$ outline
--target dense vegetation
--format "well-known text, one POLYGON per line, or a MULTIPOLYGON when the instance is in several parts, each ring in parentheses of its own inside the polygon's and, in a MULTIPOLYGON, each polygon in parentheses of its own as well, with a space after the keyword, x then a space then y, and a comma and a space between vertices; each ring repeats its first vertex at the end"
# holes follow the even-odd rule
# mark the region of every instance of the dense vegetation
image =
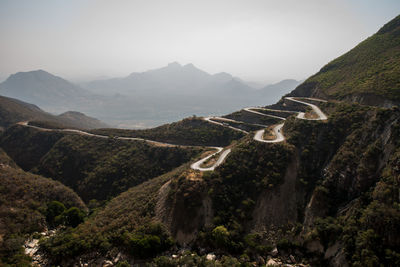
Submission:
POLYGON ((204 178, 209 184, 209 192, 211 196, 216 213, 214 219, 214 225, 224 225, 230 230, 236 230, 238 235, 244 230, 243 227, 247 221, 251 219, 251 212, 259 193, 266 189, 270 189, 282 183, 285 175, 287 165, 290 160, 292 149, 285 144, 276 144, 270 145, 249 140, 236 146, 232 153, 221 167, 215 172, 204 178), (240 225, 243 225, 238 229, 236 228, 240 225))
POLYGON ((188 166, 184 165, 176 170, 143 183, 128 190, 110 201, 105 208, 98 211, 92 217, 76 228, 64 232, 48 240, 44 244, 44 248, 52 257, 54 263, 59 263, 67 259, 72 259, 76 256, 95 251, 110 257, 115 257, 118 252, 115 248, 124 251, 129 255, 141 257, 147 257, 167 248, 174 243, 163 227, 154 220, 158 193, 161 186, 171 179, 180 175, 188 166), (150 244, 157 244, 154 247, 150 244))
POLYGON ((400 15, 393 20, 385 25, 374 35, 364 41, 347 53, 331 62, 325 66, 316 74, 308 79, 301 85, 296 88, 292 93, 294 95, 313 95, 343 100, 343 99, 360 102, 372 105, 381 105, 400 104, 400 15))
MULTIPOLYGON (((305 247, 316 240, 321 243, 322 247, 319 253, 331 253, 325 258, 339 262, 346 261, 357 266, 377 266, 381 264, 388 266, 397 266, 399 259, 398 241, 400 236, 396 226, 400 217, 400 211, 398 207, 398 200, 394 195, 398 194, 398 155, 400 130, 399 123, 400 113, 398 109, 383 109, 347 104, 334 104, 330 103, 322 105, 330 112, 327 123, 317 122, 312 123, 298 120, 288 120, 284 130, 289 136, 288 141, 297 146, 301 160, 298 175, 299 186, 303 187, 309 200, 312 194, 313 201, 307 208, 303 207, 299 222, 303 224, 304 230, 302 236, 305 247)), ((294 240, 293 235, 289 239, 294 240)))
MULTIPOLYGON (((111 201, 82 224, 66 230, 45 242, 42 246, 55 263, 63 263, 66 258, 85 257, 94 251, 111 259, 120 251, 133 258, 152 258, 163 251, 174 250, 173 238, 181 239, 180 235, 195 235, 190 244, 194 252, 174 259, 159 257, 152 262, 153 266, 169 266, 181 262, 189 262, 207 265, 213 263, 196 254, 213 251, 221 255, 233 255, 219 259, 221 264, 225 261, 237 265, 247 265, 269 255, 274 247, 278 248, 280 258, 290 262, 289 255, 315 265, 327 264, 331 256, 324 259, 324 253, 335 245, 339 251, 334 256, 359 266, 377 263, 392 265, 398 261, 398 241, 400 237, 396 226, 399 222, 398 193, 399 140, 395 138, 400 133, 398 109, 383 109, 344 103, 326 103, 320 105, 329 115, 329 121, 305 121, 289 117, 283 129, 288 142, 275 144, 257 143, 249 136, 240 140, 224 163, 213 172, 200 173, 187 170, 187 165, 134 187, 111 201), (283 187, 291 172, 295 180, 293 195, 283 196, 283 214, 277 218, 265 220, 262 231, 255 223, 255 209, 259 210, 260 201, 267 195, 275 196, 289 192, 283 187), (170 179, 165 202, 159 203, 159 189, 170 179), (203 214, 206 198, 212 202, 212 214, 203 214), (313 241, 321 244, 322 248, 317 252, 308 248, 313 241), (158 218, 156 205, 161 205, 166 215, 158 218), (288 215, 291 219, 286 221, 288 215)), ((81 143, 85 150, 92 151, 85 137, 72 136, 60 140, 60 147, 73 147, 72 143, 62 144, 66 142, 81 143)), ((105 142, 112 150, 114 139, 97 141, 92 145, 96 147, 105 142)))
POLYGON ((109 138, 107 139, 55 132, 48 132, 20 126, 16 126, 9 129, 4 133, 1 144, 7 153, 22 167, 26 170, 31 170, 36 173, 55 179, 72 188, 86 201, 94 199, 105 200, 117 195, 133 186, 169 171, 190 160, 202 150, 198 148, 181 147, 154 146, 142 141, 128 141, 109 138))
MULTIPOLYGON (((399 122, 400 114, 398 109, 382 109, 352 104, 336 103, 320 104, 329 115, 329 121, 307 121, 290 118, 286 122, 284 131, 289 144, 266 145, 253 142, 246 138, 236 146, 224 164, 212 173, 205 173, 192 181, 181 177, 171 182, 171 195, 176 201, 169 202, 179 208, 179 225, 181 230, 197 220, 204 198, 211 197, 214 213, 211 225, 202 225, 193 246, 198 252, 205 248, 209 251, 216 251, 224 255, 235 255, 237 264, 245 264, 256 260, 260 255, 266 257, 275 245, 279 249, 279 257, 287 262, 291 261, 289 255, 315 265, 327 265, 332 258, 341 264, 346 261, 357 266, 373 266, 381 264, 388 266, 397 266, 399 259, 398 241, 400 236, 396 226, 399 221, 398 194, 399 138, 400 131, 399 122), (289 163, 295 161, 297 166, 296 175, 295 196, 286 196, 284 201, 294 201, 294 210, 287 209, 278 217, 292 216, 290 223, 269 224, 270 219, 265 221, 266 231, 261 231, 253 225, 254 210, 263 194, 279 195, 285 192, 282 183, 289 178, 284 176, 289 163), (321 251, 310 250, 309 244, 320 243, 322 247, 321 251), (314 200, 309 204, 312 195, 314 200)), ((189 262, 196 261, 200 264, 205 264, 199 256, 185 256, 176 260, 163 258, 156 260, 165 264, 172 264, 184 259, 189 262)))
POLYGON ((212 146, 227 146, 234 140, 236 140, 244 136, 244 134, 225 127, 218 126, 205 121, 199 118, 194 117, 192 118, 187 118, 181 121, 165 125, 150 129, 140 130, 107 129, 92 130, 91 132, 102 135, 111 136, 139 137, 141 138, 174 144, 187 145, 212 146))
POLYGON ((310 231, 317 236, 326 249, 334 245, 335 241, 344 244, 344 253, 348 261, 356 266, 376 266, 380 264, 387 266, 397 266, 400 261, 399 247, 400 233, 397 226, 400 218, 400 211, 398 202, 399 156, 400 112, 396 109, 393 110, 376 110, 366 113, 371 116, 362 123, 359 128, 353 130, 334 157, 326 170, 325 179, 319 187, 319 191, 314 193, 315 198, 324 208, 313 212, 313 216, 323 218, 315 220, 317 227, 310 231))
POLYGON ((47 205, 53 201, 57 201, 70 210, 80 211, 81 215, 86 208, 81 199, 70 189, 58 182, 39 176, 25 172, 18 168, 4 152, 0 150, 0 237, 0 265, 21 266, 27 266, 30 261, 29 257, 24 255, 22 245, 30 234, 37 231, 42 231, 46 229, 46 215, 47 205))
MULTIPOLYGON (((275 144, 271 145, 257 142, 248 137, 235 147, 224 164, 219 167, 215 172, 205 173, 203 177, 205 185, 203 190, 212 202, 214 212, 210 225, 204 225, 197 237, 195 248, 206 248, 211 251, 223 251, 228 254, 239 255, 245 252, 250 254, 257 250, 265 252, 273 249, 260 240, 256 241, 247 236, 250 224, 253 218, 253 210, 261 192, 271 191, 283 183, 287 165, 290 161, 294 150, 286 144, 275 144)), ((193 181, 189 187, 187 180, 181 180, 177 190, 183 190, 183 193, 189 201, 192 210, 196 210, 196 202, 198 207, 201 202, 197 197, 202 196, 195 193, 201 191, 199 187, 193 194, 193 181)), ((188 211, 183 213, 190 218, 194 217, 188 211)), ((247 262, 245 258, 242 262, 247 262)))
MULTIPOLYGON (((54 256, 55 262, 60 262, 63 258, 81 255, 87 251, 97 251, 104 255, 110 255, 109 251, 116 247, 132 255, 141 258, 146 258, 166 249, 174 243, 164 230, 143 233, 143 226, 152 228, 163 229, 163 225, 151 226, 156 214, 155 209, 158 192, 162 184, 171 179, 173 179, 169 187, 168 199, 174 203, 172 216, 175 224, 170 230, 173 234, 189 227, 186 223, 192 224, 192 219, 197 217, 197 210, 201 204, 204 193, 212 198, 217 213, 212 223, 215 227, 208 228, 200 237, 198 245, 205 246, 209 249, 219 249, 236 254, 245 249, 244 235, 246 231, 244 227, 251 218, 251 211, 256 200, 257 195, 265 189, 270 189, 282 183, 285 167, 290 157, 291 149, 285 145, 278 144, 267 150, 265 144, 260 144, 248 139, 236 147, 225 164, 220 167, 216 173, 197 176, 193 171, 185 171, 186 165, 170 173, 144 183, 129 190, 113 200, 100 212, 77 228, 64 233, 46 242, 44 246, 47 252, 54 256), (141 246, 143 242, 157 242, 150 251, 141 246), (228 233, 229 239, 224 238, 224 231, 228 233), (145 241, 141 238, 150 239, 145 241)), ((269 249, 259 246, 254 246, 260 249, 269 249)), ((234 259, 226 258, 227 263, 234 259)))
POLYGON ((65 134, 55 132, 39 131, 35 129, 17 125, 8 128, 0 138, 0 145, 6 152, 20 167, 26 171, 30 170, 39 164, 40 160, 65 134))
POLYGON ((37 172, 44 175, 58 180, 72 187, 86 202, 92 199, 103 200, 115 196, 133 186, 169 171, 192 159, 201 150, 194 148, 165 147, 149 145, 145 142, 139 141, 124 141, 112 139, 106 139, 86 137, 75 135, 70 135, 61 140, 42 158, 41 162, 37 167, 37 172))

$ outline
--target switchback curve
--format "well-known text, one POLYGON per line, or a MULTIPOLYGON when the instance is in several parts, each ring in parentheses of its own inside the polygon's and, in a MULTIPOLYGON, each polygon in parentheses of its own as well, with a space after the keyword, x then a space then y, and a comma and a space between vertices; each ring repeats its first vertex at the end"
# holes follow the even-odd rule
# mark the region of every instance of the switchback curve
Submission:
MULTIPOLYGON (((270 109, 257 107, 247 107, 242 110, 255 114, 269 117, 279 119, 285 121, 286 118, 274 115, 262 113, 255 110, 262 110, 278 112, 297 113, 299 114, 295 117, 299 119, 310 120, 327 120, 328 118, 320 109, 319 107, 313 104, 299 100, 298 99, 303 99, 322 102, 327 102, 326 100, 316 99, 317 98, 297 97, 285 97, 285 99, 294 102, 306 105, 312 108, 312 109, 318 117, 316 118, 306 118, 304 112, 291 111, 270 109)), ((277 125, 273 128, 273 132, 275 136, 275 139, 267 140, 263 138, 265 132, 265 128, 256 132, 253 138, 255 141, 267 143, 274 143, 283 142, 285 138, 282 132, 282 129, 285 123, 282 123, 277 125)), ((211 167, 207 168, 201 168, 201 165, 205 162, 211 157, 221 152, 223 150, 220 150, 215 153, 204 158, 192 164, 190 168, 201 171, 208 171, 213 170, 219 165, 220 165, 227 156, 231 150, 230 149, 225 151, 221 155, 216 164, 211 167)), ((223 118, 219 117, 207 117, 203 120, 225 127, 227 127, 244 132, 242 130, 231 126, 227 126, 222 123, 216 122, 211 119, 214 118, 227 121, 232 121, 237 123, 241 123, 241 122, 223 118)))
MULTIPOLYGON (((231 151, 231 149, 225 149, 222 147, 206 147, 217 151, 191 164, 192 169, 200 171, 213 171, 217 167, 224 162, 225 159, 231 151), (215 155, 219 154, 220 152, 221 154, 214 164, 208 167, 201 167, 206 161, 215 155)), ((276 139, 266 140, 263 138, 265 131, 264 129, 256 132, 253 138, 255 141, 267 143, 277 143, 285 140, 282 130, 284 123, 276 125, 273 130, 276 139)), ((29 125, 29 121, 18 122, 19 125, 33 128, 44 131, 67 132, 100 138, 109 138, 109 136, 94 134, 80 130, 72 129, 52 129, 29 125)), ((297 112, 298 114, 296 118, 308 120, 327 120, 327 116, 315 105, 297 99, 301 97, 285 97, 285 99, 291 101, 310 106, 319 118, 306 118, 304 112, 297 112)), ((238 123, 245 123, 243 122, 220 117, 205 117, 204 120, 210 123, 225 127, 248 134, 248 132, 238 128, 216 121, 215 120, 238 123)), ((154 145, 176 147, 200 147, 198 146, 192 146, 172 144, 147 139, 131 137, 117 137, 115 139, 147 142, 154 145)), ((296 113, 296 111, 277 110, 255 107, 244 108, 245 111, 258 115, 271 117, 285 121, 285 118, 274 115, 262 113, 254 110, 260 110, 296 113)), ((326 102, 325 100, 310 98, 301 98, 315 101, 326 102)), ((267 125, 253 124, 259 126, 265 126, 267 125)))

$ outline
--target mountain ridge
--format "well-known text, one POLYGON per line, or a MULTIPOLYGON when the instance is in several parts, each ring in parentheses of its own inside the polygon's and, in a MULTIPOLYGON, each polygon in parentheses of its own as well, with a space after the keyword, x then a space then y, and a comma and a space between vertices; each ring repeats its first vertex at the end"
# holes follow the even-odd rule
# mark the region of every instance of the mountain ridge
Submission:
POLYGON ((23 121, 37 121, 53 123, 69 127, 87 129, 98 128, 102 128, 107 127, 107 124, 103 123, 97 119, 89 117, 82 113, 70 111, 59 115, 53 115, 42 110, 38 106, 19 100, 7 97, 0 96, 0 127, 6 128, 16 123, 23 121))
POLYGON ((5 81, 0 84, 0 93, 5 96, 16 98, 21 100, 34 102, 42 104, 46 104, 45 100, 50 101, 54 101, 54 98, 49 98, 53 95, 58 97, 58 100, 65 97, 65 101, 71 100, 77 97, 87 96, 89 93, 68 81, 60 77, 40 69, 26 72, 18 72, 9 76, 5 81))
POLYGON ((254 89, 244 81, 225 72, 211 74, 199 69, 192 64, 182 65, 176 62, 164 67, 144 72, 135 72, 125 77, 97 80, 79 86, 59 77, 42 70, 30 72, 21 72, 13 75, 0 85, 0 94, 10 95, 18 99, 32 103, 51 113, 63 113, 70 110, 82 112, 116 127, 129 128, 148 128, 175 121, 193 115, 204 116, 228 113, 247 106, 254 106, 272 103, 277 100, 283 94, 290 92, 295 87, 293 85, 265 90, 254 89), (87 88, 91 83, 92 89, 87 88))
MULTIPOLYGON (((167 66, 142 72, 134 72, 125 77, 93 81, 85 84, 83 87, 96 93, 111 94, 119 93, 120 94, 141 94, 149 90, 156 92, 166 92, 176 94, 183 94, 196 95, 198 90, 204 90, 209 93, 213 89, 208 87, 221 83, 228 82, 233 79, 232 75, 224 72, 214 74, 210 74, 196 67, 191 63, 183 65, 177 62, 171 62, 167 66)), ((251 89, 239 80, 237 81, 243 85, 243 90, 251 89)))
POLYGON ((354 102, 385 107, 400 106, 400 15, 399 15, 385 25, 375 34, 363 41, 351 50, 322 67, 320 71, 309 78, 289 94, 293 96, 308 96, 354 102))

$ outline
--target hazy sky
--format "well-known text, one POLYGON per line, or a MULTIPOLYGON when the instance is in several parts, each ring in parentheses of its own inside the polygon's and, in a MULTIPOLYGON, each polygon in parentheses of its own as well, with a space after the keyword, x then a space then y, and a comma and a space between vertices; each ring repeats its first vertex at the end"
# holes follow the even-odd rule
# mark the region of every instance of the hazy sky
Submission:
POLYGON ((272 82, 287 78, 303 79, 316 72, 326 63, 350 49, 364 39, 376 32, 381 26, 400 13, 400 0, 212 0, 143 0, 139 1, 107 0, 25 0, 0 0, 0 78, 19 71, 42 69, 69 79, 88 79, 98 76, 121 76, 163 66, 170 62, 191 63, 208 72, 215 73, 224 71, 247 80, 267 82, 272 82))

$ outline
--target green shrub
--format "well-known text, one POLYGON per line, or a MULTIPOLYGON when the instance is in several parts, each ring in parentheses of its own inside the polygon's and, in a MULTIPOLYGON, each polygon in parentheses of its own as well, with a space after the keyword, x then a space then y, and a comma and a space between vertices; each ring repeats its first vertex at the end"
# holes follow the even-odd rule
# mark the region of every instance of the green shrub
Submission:
POLYGON ((56 217, 57 217, 63 213, 66 209, 63 203, 62 203, 58 201, 53 201, 49 203, 48 203, 46 211, 46 219, 50 226, 56 226, 56 217))
POLYGON ((124 243, 128 248, 128 252, 135 256, 142 258, 147 258, 152 257, 163 251, 164 251, 171 247, 174 243, 174 242, 167 232, 165 228, 161 224, 157 223, 151 223, 143 226, 133 233, 125 232, 123 236, 124 243))
POLYGON ((122 262, 118 262, 116 265, 116 267, 130 267, 131 265, 126 261, 120 261, 122 262))
POLYGON ((228 230, 223 225, 215 227, 212 231, 212 237, 214 242, 217 247, 225 248, 228 247, 228 246, 230 242, 230 235, 228 230))
POLYGON ((71 208, 65 211, 61 216, 65 217, 64 218, 64 221, 67 226, 75 227, 77 226, 84 221, 85 215, 85 213, 76 207, 71 207, 71 208))

